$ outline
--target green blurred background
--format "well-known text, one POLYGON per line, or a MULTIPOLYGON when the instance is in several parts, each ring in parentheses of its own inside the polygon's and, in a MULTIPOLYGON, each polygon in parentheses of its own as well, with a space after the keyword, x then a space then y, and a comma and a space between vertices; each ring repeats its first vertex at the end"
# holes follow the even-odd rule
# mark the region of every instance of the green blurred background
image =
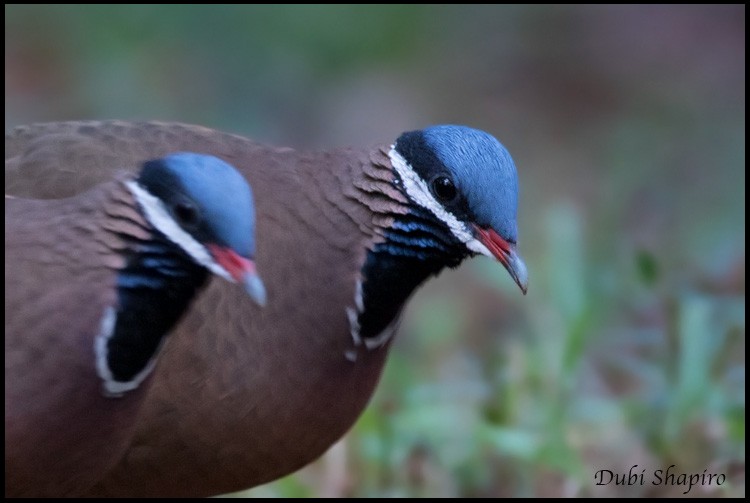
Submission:
POLYGON ((510 149, 518 166, 521 186, 520 250, 529 268, 530 290, 523 298, 501 266, 481 257, 430 282, 413 297, 376 397, 349 435, 318 462, 299 473, 243 494, 291 496, 475 496, 682 495, 686 486, 650 485, 652 471, 674 465, 673 473, 725 473, 725 484, 691 488, 693 496, 745 496, 745 6, 610 6, 604 7, 484 6, 5 6, 5 126, 66 119, 159 119, 196 123, 302 149, 391 142, 403 131, 438 123, 463 123, 492 132, 510 149), (647 473, 644 486, 594 485, 597 469, 625 473, 635 464, 647 473))

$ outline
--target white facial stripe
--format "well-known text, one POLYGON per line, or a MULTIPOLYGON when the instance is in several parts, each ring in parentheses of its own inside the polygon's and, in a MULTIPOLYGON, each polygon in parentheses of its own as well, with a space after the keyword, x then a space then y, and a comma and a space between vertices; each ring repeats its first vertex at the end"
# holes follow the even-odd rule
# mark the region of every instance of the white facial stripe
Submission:
POLYGON ((228 272, 216 262, 206 248, 180 227, 171 216, 161 200, 151 194, 134 181, 124 182, 141 206, 147 219, 152 225, 185 251, 198 263, 208 269, 213 273, 231 282, 235 281, 228 272))
POLYGON ((474 238, 466 243, 467 248, 479 254, 481 254, 491 258, 495 258, 491 251, 481 242, 474 238))
MULTIPOLYGON (((425 182, 396 150, 395 145, 390 148, 389 156, 393 167, 402 179, 407 193, 416 203, 432 212, 435 216, 447 225, 455 237, 468 246, 469 243, 476 240, 468 226, 464 223, 458 220, 453 214, 448 211, 433 197, 425 182)), ((478 250, 470 247, 474 251, 478 250)))
MULTIPOLYGON (((138 388, 154 368, 156 361, 156 356, 152 357, 146 366, 129 381, 116 381, 108 365, 108 353, 107 349, 108 343, 114 332, 117 317, 114 308, 110 306, 105 309, 100 326, 100 332, 96 337, 94 342, 95 362, 97 373, 103 382, 103 394, 108 397, 119 397, 127 392, 138 388)), ((158 355, 164 340, 161 341, 155 355, 158 355)))

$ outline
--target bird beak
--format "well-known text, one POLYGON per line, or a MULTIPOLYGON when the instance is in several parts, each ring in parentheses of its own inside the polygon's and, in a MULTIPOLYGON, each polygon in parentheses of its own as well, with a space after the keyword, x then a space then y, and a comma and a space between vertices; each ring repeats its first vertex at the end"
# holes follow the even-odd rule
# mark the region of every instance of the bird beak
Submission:
POLYGON ((516 246, 503 239, 493 228, 484 229, 474 224, 475 235, 476 239, 484 246, 485 250, 480 250, 481 253, 495 258, 501 262, 525 295, 527 293, 528 281, 527 270, 523 261, 516 252, 516 246))
POLYGON ((233 281, 242 284, 248 295, 260 306, 264 306, 266 302, 266 293, 264 285, 262 281, 257 273, 254 261, 239 255, 234 250, 213 244, 209 244, 207 247, 216 262, 229 273, 233 281))

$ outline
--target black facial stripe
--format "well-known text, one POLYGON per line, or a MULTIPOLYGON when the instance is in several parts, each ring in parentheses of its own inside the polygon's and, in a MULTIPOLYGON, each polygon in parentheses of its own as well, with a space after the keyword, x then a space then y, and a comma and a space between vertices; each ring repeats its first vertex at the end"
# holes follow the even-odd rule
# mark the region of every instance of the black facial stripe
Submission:
POLYGON ((427 144, 424 135, 422 131, 413 131, 402 134, 397 140, 395 147, 397 152, 403 157, 420 177, 427 182, 439 173, 451 173, 448 169, 440 160, 431 148, 427 144))
POLYGON ((162 159, 158 159, 145 162, 142 169, 137 182, 143 187, 152 195, 166 202, 170 201, 174 196, 175 193, 184 194, 185 191, 178 176, 172 171, 166 168, 162 159))
POLYGON ((227 244, 217 236, 202 214, 201 208, 190 196, 177 175, 165 166, 163 158, 145 162, 137 182, 147 191, 162 202, 178 225, 200 243, 216 243, 227 247, 227 244), (184 221, 179 213, 180 207, 185 205, 192 206, 197 215, 197 221, 193 223, 184 221))
POLYGON ((459 192, 455 200, 446 204, 432 194, 435 199, 457 218, 463 221, 474 221, 473 216, 461 192, 461 185, 449 168, 438 158, 434 151, 427 143, 423 131, 413 131, 402 134, 395 143, 395 149, 427 185, 429 190, 432 191, 432 182, 439 176, 449 177, 459 192))

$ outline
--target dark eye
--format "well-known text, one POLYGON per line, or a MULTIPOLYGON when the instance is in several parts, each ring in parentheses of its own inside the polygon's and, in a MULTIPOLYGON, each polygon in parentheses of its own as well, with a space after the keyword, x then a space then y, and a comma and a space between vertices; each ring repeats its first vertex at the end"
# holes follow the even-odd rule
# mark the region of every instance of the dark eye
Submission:
POLYGON ((177 219, 182 226, 193 226, 197 224, 199 219, 198 210, 194 204, 188 201, 180 201, 174 207, 174 213, 177 219))
POLYGON ((431 186, 432 191, 439 201, 446 203, 452 202, 457 196, 458 192, 452 180, 446 176, 439 176, 432 181, 431 186))

